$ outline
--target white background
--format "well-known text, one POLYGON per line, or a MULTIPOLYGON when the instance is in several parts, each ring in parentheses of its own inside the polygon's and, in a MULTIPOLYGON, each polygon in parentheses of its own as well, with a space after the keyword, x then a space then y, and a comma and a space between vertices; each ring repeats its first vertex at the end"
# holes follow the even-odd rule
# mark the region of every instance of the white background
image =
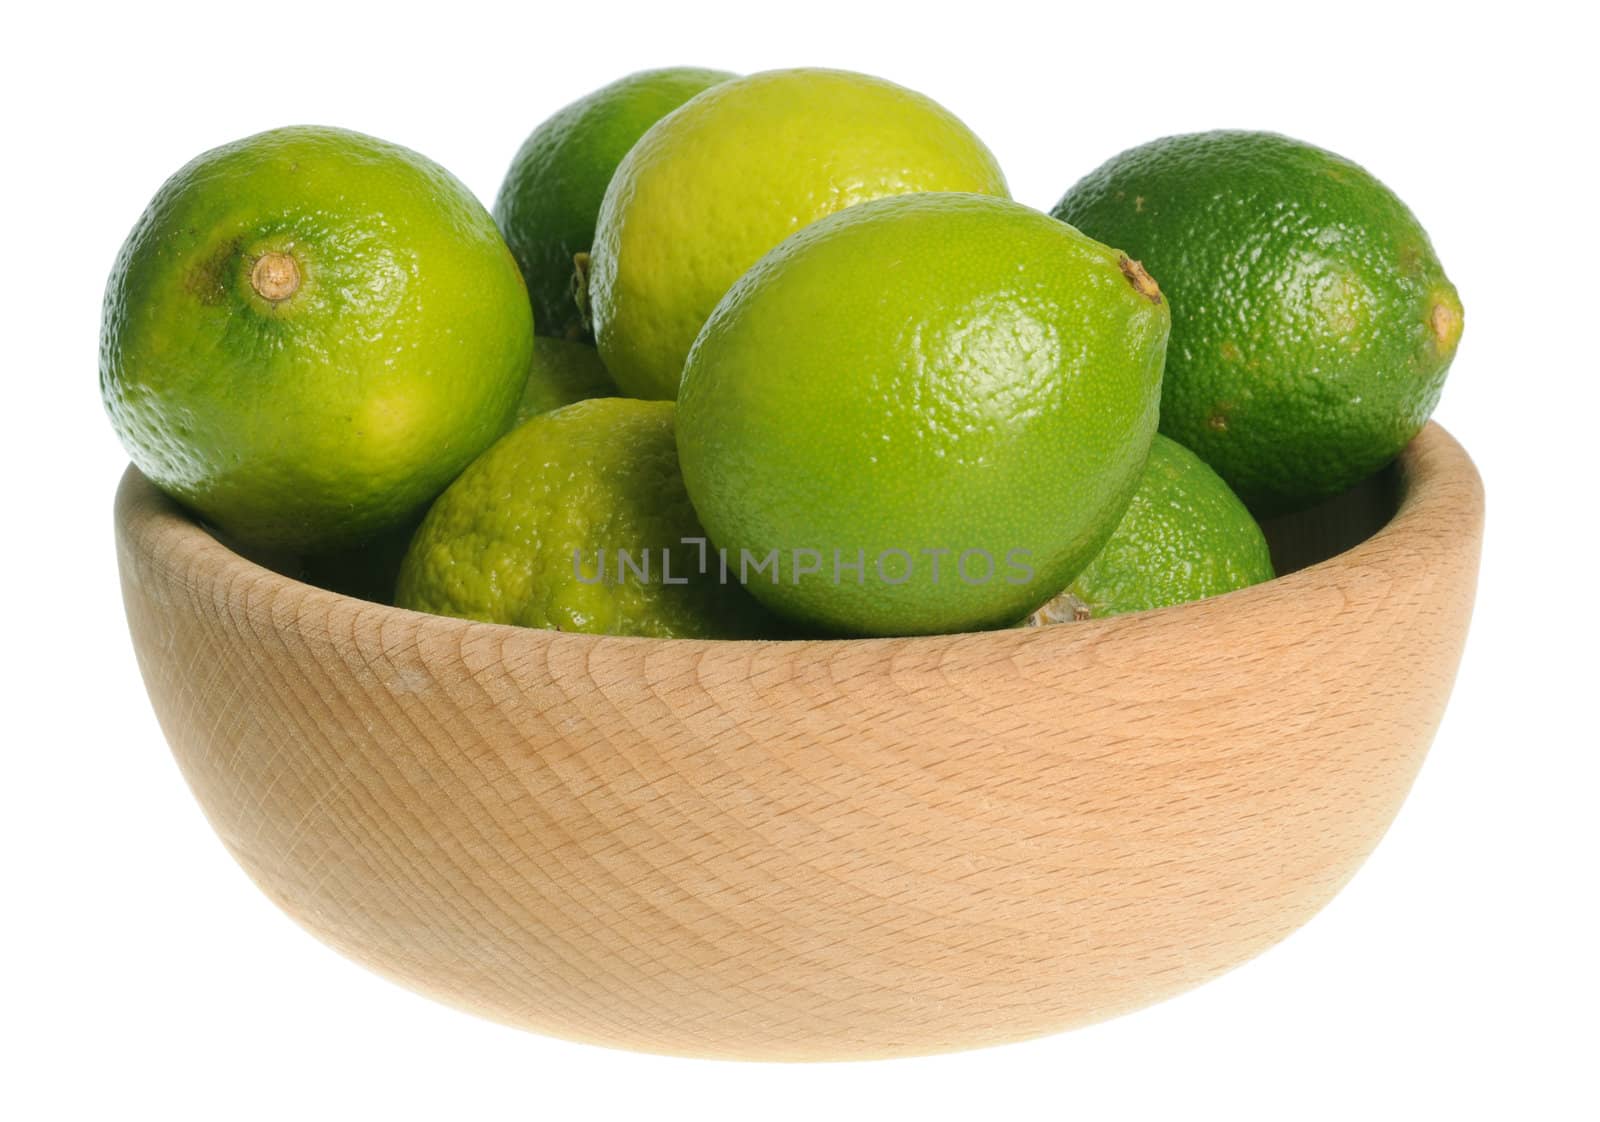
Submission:
POLYGON ((1596 481, 1595 90, 1591 7, 1515 3, 1486 18, 1461 5, 1270 4, 1251 11, 1145 2, 890 8, 867 3, 712 6, 604 3, 343 7, 261 0, 165 9, 152 5, 5 17, 0 350, 5 703, 0 1114, 8 1118, 1034 1118, 1596 1118, 1596 1013, 1596 481), (1098 1027, 1007 1048, 923 1060, 802 1066, 713 1063, 624 1054, 521 1034, 432 1004, 365 973, 313 941, 256 892, 215 841, 171 761, 143 692, 122 619, 110 528, 111 495, 125 458, 98 404, 96 342, 101 286, 121 240, 160 181, 201 149, 281 123, 341 124, 406 144, 439 159, 488 202, 523 135, 563 103, 633 69, 679 63, 749 70, 810 63, 867 70, 931 94, 965 119, 999 155, 1018 199, 1046 209, 1074 179, 1120 149, 1166 133, 1224 126, 1272 128, 1323 144, 1370 167, 1419 213, 1468 308, 1464 341, 1437 417, 1472 451, 1487 481, 1489 516, 1477 613, 1453 701, 1427 765, 1390 835, 1356 880, 1310 925, 1256 961, 1189 995, 1098 1027))

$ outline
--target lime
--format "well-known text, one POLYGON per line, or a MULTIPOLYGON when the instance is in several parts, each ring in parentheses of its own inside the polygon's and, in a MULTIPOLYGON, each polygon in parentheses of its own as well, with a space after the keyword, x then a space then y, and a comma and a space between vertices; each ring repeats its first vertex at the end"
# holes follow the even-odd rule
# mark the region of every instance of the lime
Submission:
POLYGON ((624 392, 637 397, 675 398, 687 350, 716 303, 740 275, 786 236, 825 215, 876 197, 940 190, 1006 195, 1005 179, 990 152, 958 119, 922 95, 873 77, 833 70, 801 69, 760 73, 715 85, 651 127, 621 162, 602 202, 591 260, 588 291, 597 342, 608 369, 624 392))
POLYGON ((471 619, 569 631, 666 637, 736 638, 758 635, 771 625, 759 606, 733 583, 725 584, 683 488, 674 441, 674 404, 601 397, 537 416, 512 430, 469 467, 434 504, 416 534, 401 566, 395 601, 402 607, 471 619))
POLYGON ((540 336, 534 339, 532 365, 517 411, 518 422, 565 405, 590 398, 616 396, 617 391, 595 349, 585 344, 540 336))
POLYGON ((1274 578, 1267 542, 1248 510, 1221 478, 1187 448, 1157 434, 1137 488, 1124 516, 1101 551, 1061 594, 1036 612, 1029 622, 1040 623, 1076 618, 1096 618, 1199 600, 1274 578))
POLYGON ((534 129, 517 152, 494 204, 494 216, 526 279, 539 333, 574 340, 588 337, 574 295, 574 256, 590 251, 602 196, 621 158, 654 122, 701 91, 733 76, 723 71, 692 68, 666 68, 630 74, 562 108, 534 129))
POLYGON ((433 497, 510 423, 528 372, 533 329, 521 278, 489 215, 458 180, 423 156, 384 141, 342 130, 298 126, 260 134, 204 153, 165 182, 126 241, 107 284, 101 340, 100 385, 113 424, 136 465, 152 481, 245 546, 289 550, 337 549, 399 524, 433 497))
POLYGON ((855 634, 926 633, 1006 625, 1058 592, 1104 544, 1132 496, 1155 429, 1168 317, 1158 289, 1136 263, 1037 211, 1006 200, 973 194, 929 193, 870 201, 817 222, 776 247, 727 294, 705 326, 687 362, 680 401, 679 448, 687 489, 707 530, 755 595, 776 610, 816 629, 855 634))
POLYGON ((1330 152, 1268 132, 1221 131, 1164 138, 1116 156, 1070 189, 1052 213, 1137 258, 1158 278, 1172 305, 1172 336, 1161 410, 1161 431, 1198 452, 1252 508, 1266 514, 1299 508, 1345 489, 1387 464, 1425 424, 1441 392, 1462 328, 1462 306, 1422 227, 1400 199, 1361 167, 1330 152))

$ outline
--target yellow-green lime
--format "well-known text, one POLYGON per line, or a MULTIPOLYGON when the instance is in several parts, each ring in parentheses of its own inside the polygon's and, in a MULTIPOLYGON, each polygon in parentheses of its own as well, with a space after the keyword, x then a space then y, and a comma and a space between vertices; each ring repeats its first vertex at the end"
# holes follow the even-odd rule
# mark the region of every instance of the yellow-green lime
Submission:
POLYGON ((870 201, 818 221, 777 246, 728 293, 704 327, 687 362, 679 406, 678 446, 687 489, 707 530, 758 599, 805 626, 849 635, 930 633, 1010 625, 1061 589, 1097 553, 1128 506, 1155 431, 1168 317, 1160 292, 1138 264, 1035 210, 1007 200, 975 194, 926 193, 870 201))
POLYGON ((338 129, 294 127, 264 133, 208 151, 165 182, 127 239, 107 283, 100 349, 100 387, 113 424, 136 465, 151 480, 243 545, 264 549, 331 550, 365 540, 410 518, 509 425, 528 374, 533 330, 523 282, 490 216, 459 181, 424 156, 381 140, 338 129))
POLYGON ((400 570, 395 602, 404 607, 456 617, 567 631, 664 637, 737 638, 763 634, 773 622, 737 585, 721 583, 719 569, 684 490, 675 448, 673 403, 597 397, 542 414, 516 427, 469 467, 434 504, 413 539, 400 570))
POLYGON ((1395 194, 1357 164, 1320 148, 1268 132, 1222 131, 1163 138, 1116 156, 1070 189, 1052 213, 1138 259, 1159 280, 1172 305, 1173 328, 1161 410, 1161 431, 1199 453, 1253 509, 1266 513, 1297 509, 1343 490, 1387 464, 1424 425, 1439 397, 1462 330, 1462 306, 1420 223, 1395 194))
POLYGON ((617 396, 617 391, 594 347, 582 343, 539 336, 534 339, 532 364, 517 411, 517 422, 588 398, 617 396))
POLYGON ((591 259, 588 290, 596 340, 608 369, 621 389, 634 397, 675 398, 685 357, 702 324, 728 288, 767 251, 793 232, 826 215, 871 199, 920 191, 964 191, 1006 196, 1005 179, 989 150, 952 114, 921 94, 867 75, 824 69, 798 69, 760 73, 714 85, 653 125, 619 164, 601 206, 591 259))
POLYGON ((733 76, 720 70, 680 67, 640 71, 619 79, 562 108, 534 129, 516 154, 494 204, 494 215, 525 277, 539 334, 572 339, 589 337, 574 296, 574 256, 590 251, 601 199, 619 162, 650 125, 697 93, 733 76))
POLYGON ((1214 596, 1272 579, 1274 574, 1267 542, 1251 513, 1219 476, 1189 450, 1164 436, 1156 435, 1138 487, 1120 523, 1098 555, 1087 565, 1062 593, 1036 612, 1030 622, 1055 622, 1065 619, 1095 618, 1162 607, 1214 596))

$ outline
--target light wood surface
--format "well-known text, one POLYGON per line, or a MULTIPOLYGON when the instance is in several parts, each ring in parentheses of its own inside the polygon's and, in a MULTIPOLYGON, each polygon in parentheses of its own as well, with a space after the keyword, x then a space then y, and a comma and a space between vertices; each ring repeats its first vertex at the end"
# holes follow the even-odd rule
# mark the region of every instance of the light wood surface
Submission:
POLYGON ((710 643, 570 635, 436 618, 337 596, 257 567, 218 544, 130 469, 117 496, 117 539, 128 620, 148 690, 181 769, 221 839, 264 892, 318 937, 372 969, 445 1002, 540 1032, 632 1049, 750 1059, 869 1058, 987 1045, 1064 1029, 1131 1010, 1199 984, 1279 941, 1327 902, 1378 842, 1412 783, 1446 703, 1471 611, 1481 533, 1483 490, 1468 457, 1442 429, 1431 425, 1405 454, 1390 482, 1362 500, 1274 528, 1280 558, 1365 534, 1375 507, 1399 500, 1393 520, 1347 552, 1259 587, 1159 612, 1037 629, 900 640, 710 643))

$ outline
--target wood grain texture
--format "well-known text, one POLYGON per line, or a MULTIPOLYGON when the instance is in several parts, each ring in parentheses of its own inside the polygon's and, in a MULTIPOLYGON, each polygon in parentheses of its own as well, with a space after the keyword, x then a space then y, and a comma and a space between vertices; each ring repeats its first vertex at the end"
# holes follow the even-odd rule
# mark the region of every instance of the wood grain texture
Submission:
POLYGON ((1481 534, 1482 488, 1468 457, 1442 429, 1431 425, 1403 455, 1392 484, 1399 512, 1377 532, 1336 557, 1255 588, 1159 612, 1038 629, 898 640, 710 642, 568 635, 425 616, 316 590, 246 561, 217 543, 130 469, 117 496, 117 539, 128 620, 150 697, 182 770, 218 834, 251 877, 289 914, 339 951, 422 993, 504 1022, 572 1039, 659 1052, 758 1059, 865 1058, 982 1046, 1060 1030, 1125 1012, 1199 984, 1279 941, 1330 899, 1377 843, 1411 785, 1447 700, 1471 612, 1481 534))

